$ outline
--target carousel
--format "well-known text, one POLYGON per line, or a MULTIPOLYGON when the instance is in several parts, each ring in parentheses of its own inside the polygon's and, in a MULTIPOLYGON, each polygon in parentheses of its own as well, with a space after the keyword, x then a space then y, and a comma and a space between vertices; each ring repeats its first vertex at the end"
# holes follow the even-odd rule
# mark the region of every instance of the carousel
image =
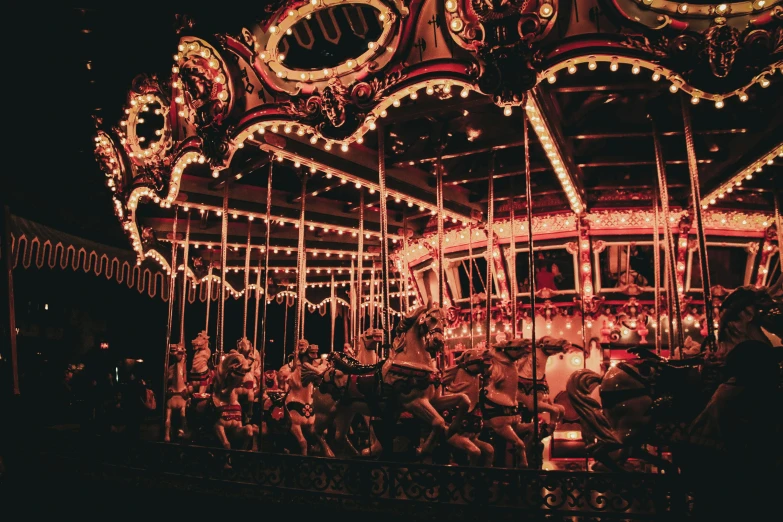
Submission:
POLYGON ((691 498, 672 479, 687 468, 692 446, 729 447, 719 406, 726 380, 767 379, 773 392, 779 388, 779 336, 783 335, 780 194, 783 159, 783 5, 769 0, 724 3, 659 0, 501 1, 455 0, 279 0, 216 34, 200 34, 198 21, 181 17, 169 70, 137 76, 116 122, 100 121, 94 147, 119 219, 140 264, 155 264, 165 273, 168 311, 162 438, 151 451, 176 472, 189 473, 199 460, 215 472, 272 488, 311 489, 325 495, 549 510, 625 514, 686 510, 691 498), (641 485, 630 495, 619 478, 631 470, 641 485), (241 302, 241 317, 227 317, 227 302, 241 302), (312 327, 314 314, 329 318, 329 328, 312 327), (284 322, 267 320, 274 308, 284 309, 284 322))

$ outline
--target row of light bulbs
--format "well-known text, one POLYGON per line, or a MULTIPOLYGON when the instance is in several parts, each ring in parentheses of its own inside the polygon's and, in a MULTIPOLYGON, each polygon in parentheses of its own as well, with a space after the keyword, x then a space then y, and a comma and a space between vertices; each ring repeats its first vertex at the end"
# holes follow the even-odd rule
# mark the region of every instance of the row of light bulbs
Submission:
POLYGON ((707 209, 710 205, 714 205, 721 199, 725 198, 726 195, 732 193, 736 187, 740 187, 744 181, 752 180, 755 173, 761 173, 765 165, 773 165, 775 158, 783 158, 783 143, 779 143, 773 149, 758 160, 746 168, 740 171, 719 187, 704 197, 701 202, 702 208, 707 209))

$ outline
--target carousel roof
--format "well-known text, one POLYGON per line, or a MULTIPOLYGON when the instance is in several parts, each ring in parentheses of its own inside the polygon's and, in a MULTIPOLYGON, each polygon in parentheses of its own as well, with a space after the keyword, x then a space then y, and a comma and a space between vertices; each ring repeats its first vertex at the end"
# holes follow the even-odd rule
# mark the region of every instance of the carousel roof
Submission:
POLYGON ((177 217, 180 237, 186 213, 192 220, 190 257, 219 258, 223 188, 229 185, 228 266, 242 270, 249 237, 252 266, 258 267, 264 242, 268 177, 272 175, 270 267, 284 272, 295 267, 301 197, 306 196, 305 241, 314 280, 325 280, 355 259, 362 197, 364 204, 364 250, 368 259, 378 255, 381 234, 379 156, 385 165, 389 239, 397 250, 405 233, 411 240, 435 232, 437 164, 442 160, 446 230, 478 225, 487 219, 489 178, 493 178, 495 220, 507 219, 512 198, 518 219, 524 215, 526 163, 524 125, 529 120, 529 162, 534 214, 543 220, 562 215, 560 226, 575 236, 577 217, 652 212, 657 173, 653 133, 659 134, 672 212, 687 211, 692 205, 683 111, 689 112, 705 222, 716 223, 735 212, 744 217, 732 233, 762 236, 774 213, 774 190, 780 187, 783 150, 783 89, 781 79, 782 5, 768 1, 731 3, 612 0, 517 2, 358 0, 297 0, 229 14, 178 16, 178 43, 159 52, 173 58, 170 69, 136 78, 117 120, 104 118, 96 139, 96 154, 106 173, 119 218, 140 258, 151 257, 167 265, 165 243, 177 217))

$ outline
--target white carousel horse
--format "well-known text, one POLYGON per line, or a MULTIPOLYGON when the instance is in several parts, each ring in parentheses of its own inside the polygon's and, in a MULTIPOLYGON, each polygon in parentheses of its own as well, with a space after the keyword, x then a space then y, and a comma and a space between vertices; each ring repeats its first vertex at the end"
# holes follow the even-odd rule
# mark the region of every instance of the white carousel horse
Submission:
MULTIPOLYGON (((479 348, 464 350, 456 361, 456 365, 444 371, 443 376, 444 395, 459 393, 467 395, 471 405, 457 432, 448 439, 448 444, 468 453, 471 465, 491 466, 494 458, 494 449, 492 445, 479 439, 483 426, 481 399, 482 386, 481 382, 485 366, 486 350, 479 348)), ((450 420, 450 412, 445 415, 446 421, 450 420)))
MULTIPOLYGON (((315 411, 313 405, 313 379, 321 374, 326 368, 325 366, 318 368, 313 364, 318 358, 318 346, 309 344, 305 339, 300 339, 297 344, 293 370, 287 380, 289 389, 285 397, 285 406, 290 416, 291 424, 291 432, 299 444, 302 455, 308 455, 308 438, 317 439, 314 428, 315 422, 315 411)), ((322 449, 325 455, 329 457, 334 456, 330 448, 322 442, 322 449)))
POLYGON ((187 430, 186 410, 188 402, 188 389, 186 381, 186 354, 184 345, 180 344, 172 344, 170 347, 169 366, 167 370, 167 386, 165 408, 164 441, 169 442, 171 439, 171 423, 172 411, 176 409, 179 413, 180 427, 177 435, 182 438, 187 430))
POLYGON ((209 386, 211 384, 212 378, 210 367, 211 353, 209 346, 209 337, 205 331, 201 331, 198 335, 192 342, 194 353, 190 371, 188 375, 189 391, 194 398, 207 398, 209 386))
MULTIPOLYGON (((313 391, 313 404, 316 416, 315 427, 315 432, 322 445, 326 445, 325 434, 330 426, 334 426, 333 441, 333 450, 342 451, 344 444, 346 449, 355 454, 355 450, 346 437, 354 417, 357 413, 365 418, 370 431, 373 441, 377 440, 372 434, 372 427, 369 421, 370 409, 367 403, 362 401, 345 401, 344 407, 338 407, 337 393, 329 393, 337 391, 327 385, 322 393, 320 387, 313 391)), ((378 363, 377 346, 383 339, 383 332, 379 329, 368 329, 359 339, 359 348, 355 358, 352 347, 347 353, 345 347, 343 352, 349 360, 354 360, 365 368, 367 373, 371 373, 370 378, 374 377, 371 366, 375 367, 378 363)), ((327 360, 327 364, 333 364, 333 357, 327 360)), ((356 378, 354 384, 361 386, 356 378)), ((331 367, 325 371, 332 371, 331 367)))
MULTIPOLYGON (((471 403, 465 394, 439 395, 440 375, 434 367, 434 356, 444 348, 443 326, 445 318, 441 309, 437 307, 431 308, 425 306, 419 308, 401 320, 396 330, 397 334, 389 358, 377 365, 365 366, 349 363, 336 355, 332 355, 332 363, 321 375, 321 390, 332 394, 336 401, 339 415, 341 409, 350 409, 354 413, 367 414, 381 417, 388 426, 395 423, 400 413, 407 412, 422 420, 432 428, 429 436, 416 452, 422 454, 429 453, 440 436, 445 433, 447 439, 454 435, 471 403), (439 412, 452 408, 456 412, 449 427, 439 412)), ((362 450, 367 454, 375 454, 381 447, 376 437, 373 448, 362 450)))
POLYGON ((246 407, 246 422, 252 418, 254 405, 260 393, 261 387, 261 359, 259 351, 255 349, 250 341, 245 336, 237 342, 237 351, 245 357, 245 359, 251 362, 251 369, 247 374, 243 383, 243 387, 238 392, 240 396, 244 398, 246 407))
POLYGON ((252 366, 252 361, 245 359, 243 355, 234 350, 224 356, 218 365, 213 386, 212 401, 217 413, 217 417, 214 427, 217 436, 224 448, 231 449, 229 435, 243 439, 245 450, 250 444, 255 445, 255 436, 258 432, 258 427, 251 424, 244 424, 241 406, 239 402, 239 393, 252 366))
POLYGON ((531 350, 531 341, 526 339, 515 339, 493 345, 488 352, 491 360, 491 366, 484 392, 482 413, 484 418, 485 426, 491 429, 502 438, 513 445, 520 467, 528 467, 525 442, 517 434, 522 421, 518 410, 517 393, 518 372, 516 365, 517 361, 531 350))
POLYGON ((539 413, 548 412, 553 423, 560 422, 565 412, 565 406, 554 404, 549 395, 549 388, 546 378, 546 368, 549 357, 558 354, 563 354, 573 346, 567 341, 546 336, 536 341, 536 349, 520 359, 517 363, 518 375, 518 386, 517 399, 520 406, 525 408, 531 415, 533 411, 534 393, 536 389, 537 409, 539 413), (533 373, 533 360, 534 356, 536 364, 536 377, 534 386, 533 373))
MULTIPOLYGON (((612 367, 602 376, 590 370, 578 370, 568 380, 567 391, 572 404, 579 415, 584 434, 596 439, 587 449, 603 467, 621 471, 623 462, 634 452, 644 459, 664 467, 672 467, 640 447, 650 440, 655 423, 651 409, 652 403, 660 404, 665 397, 665 387, 679 384, 684 369, 677 366, 700 364, 700 357, 682 362, 658 358, 653 354, 647 354, 654 362, 653 368, 638 367, 624 362, 612 367), (599 387, 601 402, 596 401, 590 394, 599 387), (652 394, 651 386, 655 384, 656 394, 652 394)), ((721 307, 718 337, 719 348, 715 358, 720 361, 744 340, 755 340, 772 345, 764 330, 778 336, 783 335, 783 322, 780 318, 783 295, 779 282, 768 288, 743 287, 736 290, 726 298, 721 307)), ((675 396, 698 396, 697 389, 686 389, 675 396)), ((685 417, 679 423, 689 423, 693 416, 685 417)))

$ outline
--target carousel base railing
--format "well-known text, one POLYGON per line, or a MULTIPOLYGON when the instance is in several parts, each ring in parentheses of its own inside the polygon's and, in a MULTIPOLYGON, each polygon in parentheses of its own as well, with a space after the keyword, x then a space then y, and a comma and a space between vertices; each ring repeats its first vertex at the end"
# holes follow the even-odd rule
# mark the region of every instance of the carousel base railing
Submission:
POLYGON ((490 516, 527 513, 531 518, 544 517, 548 520, 687 520, 692 510, 693 499, 681 477, 635 473, 597 473, 464 467, 358 460, 348 460, 243 451, 155 442, 96 441, 74 436, 69 441, 49 444, 47 453, 60 459, 78 461, 78 470, 100 480, 119 480, 130 477, 137 485, 141 479, 158 488, 163 484, 183 491, 198 492, 200 488, 213 495, 239 496, 262 501, 338 504, 343 509, 390 511, 414 518, 452 514, 458 518, 478 513, 490 516))

